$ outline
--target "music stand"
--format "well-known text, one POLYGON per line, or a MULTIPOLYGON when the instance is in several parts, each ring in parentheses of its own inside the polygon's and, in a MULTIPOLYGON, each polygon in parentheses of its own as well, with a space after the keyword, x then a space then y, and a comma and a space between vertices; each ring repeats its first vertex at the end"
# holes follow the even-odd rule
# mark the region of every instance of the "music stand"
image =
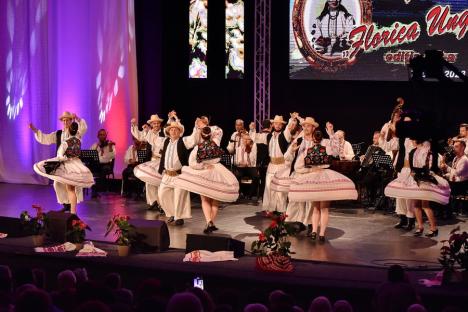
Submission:
POLYGON ((355 144, 351 144, 352 146, 353 151, 355 155, 362 155, 362 151, 365 144, 364 142, 362 142, 355 144))
POLYGON ((393 171, 393 164, 392 160, 390 156, 386 154, 385 155, 373 154, 372 153, 373 165, 379 168, 392 169, 393 171))
POLYGON ((137 150, 137 158, 139 164, 140 162, 140 164, 145 162, 148 161, 148 152, 145 148, 145 150, 137 150))
POLYGON ((98 151, 96 150, 81 150, 80 160, 81 158, 81 160, 86 166, 94 164, 99 164, 99 158, 98 151))
POLYGON ((221 156, 220 163, 224 165, 224 166, 230 170, 232 169, 232 164, 231 155, 229 153, 225 153, 225 154, 221 156))

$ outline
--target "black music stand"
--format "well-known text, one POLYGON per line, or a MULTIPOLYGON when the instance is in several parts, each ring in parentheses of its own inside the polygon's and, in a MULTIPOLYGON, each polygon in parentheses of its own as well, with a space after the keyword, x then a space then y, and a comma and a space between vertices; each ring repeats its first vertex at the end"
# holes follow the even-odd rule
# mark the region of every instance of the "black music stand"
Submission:
POLYGON ((99 158, 98 151, 96 150, 81 150, 80 160, 88 167, 94 165, 99 164, 99 158))
POLYGON ((145 150, 137 150, 137 159, 140 164, 148 161, 148 152, 145 148, 145 150))
POLYGON ((386 154, 385 155, 373 154, 372 153, 373 165, 379 168, 390 169, 394 170, 393 169, 393 164, 392 160, 390 156, 386 154))
POLYGON ((387 212, 393 211, 393 201, 389 198, 385 196, 384 191, 386 186, 391 179, 391 177, 387 175, 394 170, 393 164, 392 160, 390 156, 386 154, 372 154, 373 164, 371 165, 379 171, 382 174, 380 184, 380 192, 379 190, 380 195, 376 197, 376 202, 375 209, 381 209, 387 212))
POLYGON ((356 156, 362 155, 363 154, 362 152, 364 148, 365 143, 363 142, 359 142, 361 143, 351 144, 352 146, 353 151, 356 156))
POLYGON ((224 165, 224 166, 230 170, 232 169, 232 159, 230 154, 229 153, 225 153, 225 154, 221 156, 220 163, 224 165))

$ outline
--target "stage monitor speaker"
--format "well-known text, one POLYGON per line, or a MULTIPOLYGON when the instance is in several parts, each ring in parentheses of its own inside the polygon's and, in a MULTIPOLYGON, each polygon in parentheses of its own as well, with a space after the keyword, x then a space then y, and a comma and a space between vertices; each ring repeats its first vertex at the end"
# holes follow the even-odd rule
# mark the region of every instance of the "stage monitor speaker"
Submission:
POLYGON ((79 218, 74 214, 56 211, 50 211, 46 213, 47 225, 47 235, 50 241, 56 243, 63 243, 67 241, 67 232, 71 229, 71 225, 73 220, 79 220, 79 218))
POLYGON ((30 235, 32 235, 32 231, 31 233, 22 228, 21 220, 18 218, 0 216, 0 232, 8 234, 8 237, 22 237, 30 235))
POLYGON ((244 256, 245 247, 245 243, 227 236, 202 235, 196 234, 187 234, 186 241, 186 253, 196 250, 207 250, 212 252, 219 251, 234 251, 234 257, 237 258, 244 256))
POLYGON ((134 226, 137 234, 137 242, 132 245, 132 249, 138 252, 160 252, 168 250, 170 245, 170 238, 168 229, 166 224, 164 221, 156 220, 130 219, 130 224, 134 226))

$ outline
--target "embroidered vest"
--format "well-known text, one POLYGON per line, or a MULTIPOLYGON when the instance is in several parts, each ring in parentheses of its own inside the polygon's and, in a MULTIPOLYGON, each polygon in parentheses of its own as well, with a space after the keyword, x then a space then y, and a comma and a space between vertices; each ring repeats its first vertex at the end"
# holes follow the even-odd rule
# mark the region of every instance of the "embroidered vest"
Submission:
POLYGON ((65 142, 69 145, 68 146, 65 152, 65 156, 66 156, 69 158, 80 157, 81 153, 81 141, 78 139, 74 137, 73 137, 69 139, 65 142))
POLYGON ((320 165, 329 164, 331 161, 329 155, 327 155, 325 146, 319 145, 321 144, 317 144, 307 150, 307 154, 304 159, 305 167, 317 166, 320 165))
POLYGON ((224 155, 224 150, 220 147, 214 142, 214 141, 210 140, 198 144, 197 156, 196 157, 198 163, 201 163, 202 161, 211 159, 220 158, 224 155))

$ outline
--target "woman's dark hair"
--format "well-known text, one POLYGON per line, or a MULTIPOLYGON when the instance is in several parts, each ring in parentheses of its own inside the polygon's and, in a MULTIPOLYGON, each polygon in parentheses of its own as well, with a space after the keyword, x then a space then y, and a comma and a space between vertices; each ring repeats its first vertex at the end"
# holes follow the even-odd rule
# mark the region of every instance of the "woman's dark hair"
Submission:
MULTIPOLYGON (((318 18, 321 21, 325 15, 327 15, 329 11, 329 8, 328 1, 326 1, 325 4, 323 11, 321 13, 318 18)), ((351 16, 351 15, 347 10, 341 3, 337 8, 338 13, 340 11, 344 12, 346 18, 347 17, 351 16)))
POLYGON ((323 138, 323 135, 321 131, 317 129, 313 132, 313 140, 316 142, 321 142, 323 138))
POLYGON ((298 133, 302 130, 302 126, 300 124, 299 120, 296 118, 295 117, 296 122, 297 122, 294 128, 290 130, 291 135, 294 135, 298 133))
POLYGON ((78 130, 78 123, 74 122, 72 122, 69 128, 69 131, 71 135, 76 135, 78 130))
POLYGON ((208 140, 211 136, 211 128, 209 126, 205 126, 207 127, 202 128, 201 133, 201 135, 204 140, 208 140))

